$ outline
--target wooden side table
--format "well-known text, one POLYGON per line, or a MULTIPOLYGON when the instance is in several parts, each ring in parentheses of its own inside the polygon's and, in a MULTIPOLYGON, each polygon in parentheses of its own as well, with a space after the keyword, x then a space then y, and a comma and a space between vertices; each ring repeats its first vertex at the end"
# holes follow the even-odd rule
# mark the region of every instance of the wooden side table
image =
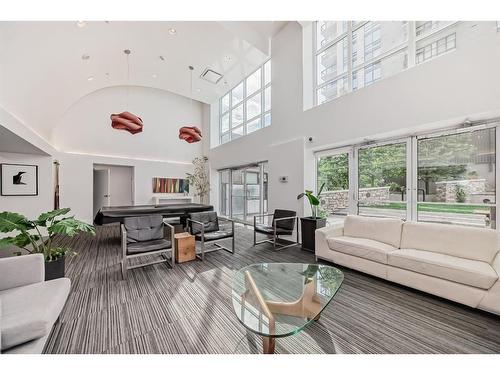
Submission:
POLYGON ((177 263, 181 263, 193 260, 196 258, 195 236, 185 232, 181 233, 174 234, 175 242, 175 255, 177 263))

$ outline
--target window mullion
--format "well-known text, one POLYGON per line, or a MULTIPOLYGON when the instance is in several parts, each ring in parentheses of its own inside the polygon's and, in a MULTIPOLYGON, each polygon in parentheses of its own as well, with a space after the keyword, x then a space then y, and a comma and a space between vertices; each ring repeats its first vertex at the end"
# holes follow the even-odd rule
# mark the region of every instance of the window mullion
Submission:
POLYGON ((408 24, 408 68, 414 67, 415 66, 416 56, 416 22, 414 21, 409 21, 408 24))
POLYGON ((347 42, 348 64, 347 70, 348 78, 347 83, 348 81, 348 86, 347 90, 348 92, 352 92, 352 75, 353 71, 352 62, 352 22, 350 21, 348 22, 347 35, 347 42))

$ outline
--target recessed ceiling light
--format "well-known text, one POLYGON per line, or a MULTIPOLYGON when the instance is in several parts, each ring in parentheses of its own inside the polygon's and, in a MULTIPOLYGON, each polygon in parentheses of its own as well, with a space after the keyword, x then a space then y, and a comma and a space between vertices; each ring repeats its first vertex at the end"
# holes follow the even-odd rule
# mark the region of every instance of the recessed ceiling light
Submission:
POLYGON ((82 60, 86 60, 90 59, 90 55, 86 54, 84 54, 81 56, 82 60))
POLYGON ((84 21, 77 21, 77 26, 80 28, 82 28, 86 26, 86 22, 84 21))
POLYGON ((174 28, 170 28, 168 31, 170 35, 175 35, 177 34, 177 30, 174 28))
POLYGON ((199 88, 196 89, 197 92, 201 92, 201 89, 199 88))
POLYGON ((156 78, 159 76, 156 74, 152 74, 152 78, 156 78))
POLYGON ((94 77, 92 76, 88 77, 87 79, 89 82, 94 80, 94 77))

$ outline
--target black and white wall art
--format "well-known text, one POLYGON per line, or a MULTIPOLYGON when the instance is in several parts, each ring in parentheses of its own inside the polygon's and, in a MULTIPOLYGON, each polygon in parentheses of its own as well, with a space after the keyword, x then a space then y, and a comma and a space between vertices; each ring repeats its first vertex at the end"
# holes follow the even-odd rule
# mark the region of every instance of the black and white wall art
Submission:
POLYGON ((1 177, 0 192, 1 196, 34 196, 38 195, 38 165, 6 164, 1 164, 0 179, 1 177))

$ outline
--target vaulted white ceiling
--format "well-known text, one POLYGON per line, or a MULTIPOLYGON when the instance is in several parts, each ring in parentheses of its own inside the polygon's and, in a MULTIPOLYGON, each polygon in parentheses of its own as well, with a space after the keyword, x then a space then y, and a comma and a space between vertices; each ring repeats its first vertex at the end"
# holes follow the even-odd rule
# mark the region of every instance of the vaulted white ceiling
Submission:
POLYGON ((105 87, 127 84, 157 88, 190 97, 190 77, 188 65, 194 66, 193 81, 193 99, 206 103, 212 103, 265 60, 270 55, 270 40, 287 22, 118 22, 93 21, 79 24, 75 22, 0 22, 0 106, 43 135, 50 139, 52 129, 67 109, 85 95, 105 87), (207 67, 224 75, 216 86, 198 77, 207 67), (128 81, 125 49, 132 50, 129 57, 130 73, 128 81), (89 59, 83 60, 82 55, 88 55, 89 59), (177 32, 172 36, 171 29, 177 32))

